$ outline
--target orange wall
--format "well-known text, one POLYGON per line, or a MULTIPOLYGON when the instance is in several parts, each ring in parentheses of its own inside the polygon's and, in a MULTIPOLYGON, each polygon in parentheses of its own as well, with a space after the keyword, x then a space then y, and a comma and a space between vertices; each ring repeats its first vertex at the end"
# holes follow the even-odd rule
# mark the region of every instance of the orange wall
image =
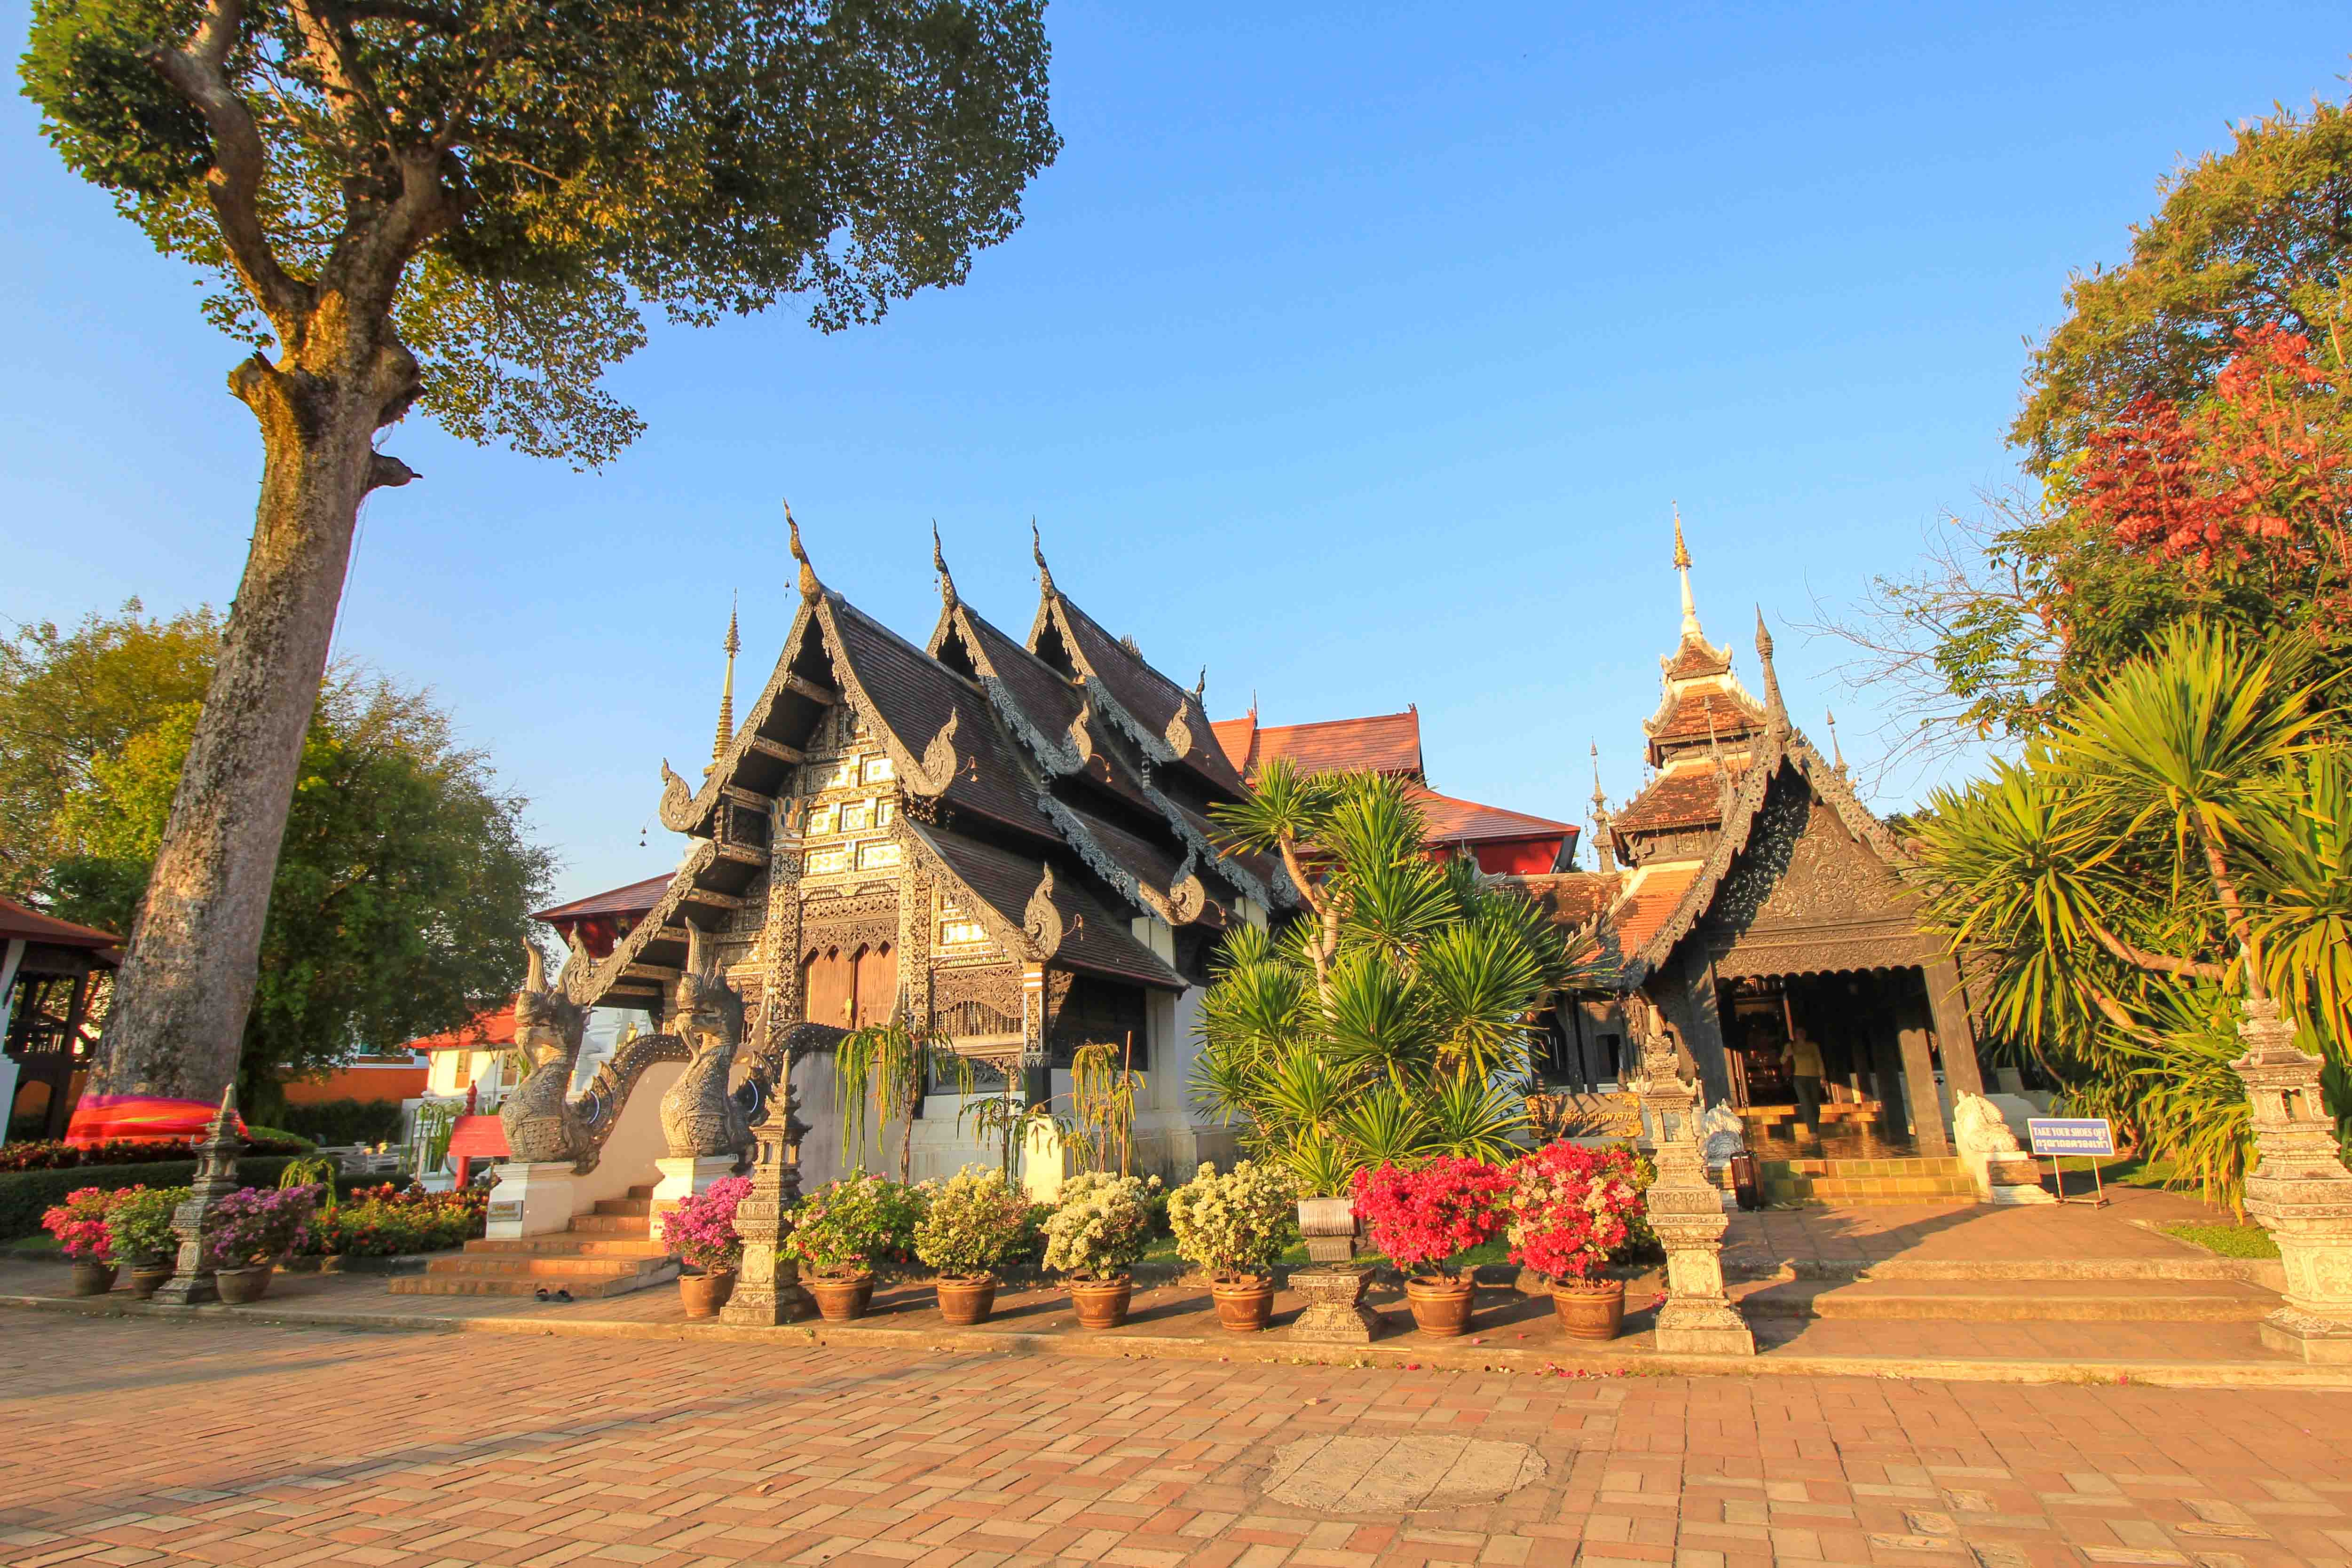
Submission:
POLYGON ((425 1066, 347 1067, 320 1079, 287 1080, 280 1087, 289 1104, 304 1105, 341 1100, 354 1100, 365 1103, 400 1101, 425 1093, 428 1071, 425 1066))

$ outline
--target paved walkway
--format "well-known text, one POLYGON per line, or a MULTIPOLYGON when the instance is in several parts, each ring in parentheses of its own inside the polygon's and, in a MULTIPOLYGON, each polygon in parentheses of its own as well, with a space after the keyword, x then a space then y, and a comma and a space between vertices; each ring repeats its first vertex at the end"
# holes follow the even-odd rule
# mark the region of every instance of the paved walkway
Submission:
POLYGON ((16 1312, 0 1323, 0 1559, 27 1568, 56 1563, 310 1565, 713 1568, 735 1563, 956 1568, 1087 1563, 1145 1568, 1405 1568, 1428 1563, 1922 1568, 2342 1568, 2352 1560, 2352 1396, 2308 1392, 2005 1387, 1874 1379, 1544 1378, 1465 1372, 1066 1360, 710 1343, 619 1344, 541 1337, 484 1341, 16 1312))

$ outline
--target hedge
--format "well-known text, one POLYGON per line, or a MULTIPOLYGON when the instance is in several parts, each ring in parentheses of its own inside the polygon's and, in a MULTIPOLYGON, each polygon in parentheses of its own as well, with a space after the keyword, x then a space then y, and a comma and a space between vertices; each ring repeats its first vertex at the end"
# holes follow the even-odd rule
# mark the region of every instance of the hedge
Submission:
POLYGON ((298 1105, 289 1104, 275 1116, 276 1125, 321 1145, 335 1146, 396 1142, 404 1135, 404 1114, 401 1102, 365 1102, 345 1099, 298 1105))
MULTIPOLYGON (((137 1186, 169 1187, 192 1184, 197 1162, 188 1160, 0 1174, 0 1242, 41 1233, 41 1215, 73 1191, 90 1186, 110 1190, 137 1186)), ((291 1158, 288 1156, 247 1156, 238 1162, 238 1176, 245 1186, 275 1186, 291 1158)))

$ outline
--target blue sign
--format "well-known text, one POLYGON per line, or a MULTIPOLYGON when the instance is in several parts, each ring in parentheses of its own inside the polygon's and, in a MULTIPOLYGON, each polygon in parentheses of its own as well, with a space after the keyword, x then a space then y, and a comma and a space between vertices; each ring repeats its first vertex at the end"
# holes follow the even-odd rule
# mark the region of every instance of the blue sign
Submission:
POLYGON ((2116 1153, 2110 1123, 2105 1118, 2029 1118, 2028 1125, 2032 1155, 2036 1157, 2072 1155, 2113 1157, 2116 1153))

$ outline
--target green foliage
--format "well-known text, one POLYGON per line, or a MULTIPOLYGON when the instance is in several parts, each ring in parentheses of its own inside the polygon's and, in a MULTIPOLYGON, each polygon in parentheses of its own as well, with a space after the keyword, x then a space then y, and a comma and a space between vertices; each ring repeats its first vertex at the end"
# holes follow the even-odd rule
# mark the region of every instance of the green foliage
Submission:
POLYGON ((1277 936, 1245 926, 1228 934, 1204 1001, 1190 1090, 1198 1105, 1239 1131, 1254 1157, 1279 1166, 1307 1194, 1339 1194, 1356 1171, 1384 1163, 1413 1165, 1443 1153, 1490 1160, 1509 1158, 1524 1122, 1523 1100, 1511 1090, 1531 1062, 1530 1017, 1548 994, 1569 982, 1577 966, 1559 933, 1526 898, 1482 881, 1468 862, 1429 860, 1418 811, 1400 781, 1369 774, 1302 777, 1280 761, 1269 767, 1252 800, 1214 811, 1219 829, 1236 846, 1280 852, 1303 878, 1310 912, 1277 936))
POLYGON ((2342 974, 2334 958, 2311 964, 2340 925, 2344 868, 2335 832, 2346 755, 2321 739, 2325 717, 2260 648, 2193 621, 2172 625, 2014 763, 1963 791, 1940 791, 1914 839, 1927 890, 1923 918, 1948 936, 1975 969, 1990 1032, 2033 1055, 2063 1083, 2070 1111, 2107 1117, 2210 1198, 2236 1201, 2252 1153, 2244 1088, 2227 1064, 2239 1054, 2240 997, 2251 988, 2280 994, 2300 1027, 2300 1043, 2327 1059, 2329 1096, 2340 1117, 2347 1109, 2342 974))
POLYGON ((834 1097, 842 1115, 842 1134, 845 1156, 862 1161, 868 1133, 873 1134, 878 1154, 881 1131, 895 1120, 902 1125, 898 1179, 904 1183, 910 1174, 912 1120, 934 1069, 950 1074, 959 1096, 971 1096, 975 1080, 971 1059, 949 1047, 945 1035, 914 1029, 895 1016, 889 1021, 855 1030, 837 1043, 834 1097))
POLYGON ((1294 1177, 1279 1168, 1244 1160, 1221 1176, 1210 1163, 1202 1163, 1193 1179, 1167 1195, 1168 1216, 1180 1256, 1202 1270, 1222 1278, 1265 1275, 1297 1236, 1296 1215, 1297 1190, 1294 1177))
POLYGON ((2352 113, 2344 106, 2321 102, 2304 114, 2284 110, 2237 128, 2231 148, 2186 163, 2161 183, 2161 210, 2134 229, 2130 261, 2116 268, 2076 276, 2066 292, 2067 317, 2033 354, 2025 402, 2010 434, 2039 474, 2051 474, 2083 447, 2090 433, 2143 396, 2186 403, 2205 392, 2235 350, 2239 332, 2277 325, 2308 335, 2335 364, 2344 363, 2341 339, 2352 290, 2352 113))
MULTIPOLYGON (((87 1186, 110 1190, 138 1186, 185 1185, 193 1180, 197 1162, 189 1160, 115 1166, 0 1173, 0 1242, 39 1232, 41 1214, 70 1192, 87 1186)), ((285 1163, 284 1155, 243 1158, 238 1165, 239 1176, 248 1183, 274 1184, 285 1163)))
POLYGON ((290 330, 252 280, 261 256, 304 285, 370 264, 372 247, 394 255, 391 316, 423 364, 425 405, 455 434, 599 465, 635 436, 640 421, 597 386, 601 374, 644 342, 641 304, 694 324, 805 295, 813 324, 827 331, 880 317, 892 300, 964 279, 973 254, 1017 228, 1023 188, 1059 149, 1046 110, 1047 48, 1040 0, 844 0, 798 6, 727 0, 562 0, 523 5, 480 0, 317 7, 294 0, 252 0, 236 8, 212 120, 157 66, 169 51, 194 61, 207 7, 192 0, 37 0, 21 77, 67 166, 105 189, 158 247, 210 275, 209 318, 259 346, 290 330), (241 195, 234 119, 250 118, 254 189, 241 195), (251 208, 253 234, 215 217, 218 202, 251 208))
POLYGON ((1002 1173, 968 1166, 943 1183, 931 1186, 922 1217, 913 1230, 913 1250, 922 1262, 948 1277, 969 1278, 989 1274, 1021 1239, 1032 1207, 1024 1197, 1012 1188, 1002 1173))
POLYGON ((2275 1260, 2281 1256, 2275 1243, 2266 1230, 2259 1225, 2174 1224, 2165 1227, 2166 1232, 2216 1254, 2231 1258, 2275 1260))
POLYGON ((151 1260, 166 1261, 176 1253, 178 1241, 172 1226, 173 1209, 193 1196, 190 1186, 123 1188, 108 1215, 108 1226, 117 1258, 127 1263, 151 1260))
MULTIPOLYGON (((449 717, 426 696, 341 668, 331 673, 310 727, 263 936, 257 988, 244 1040, 239 1103, 257 1114, 299 1121, 303 1113, 284 1106, 278 1083, 285 1072, 331 1068, 355 1051, 460 1024, 484 998, 509 992, 520 980, 518 936, 551 886, 552 855, 527 838, 523 799, 500 789, 484 754, 456 744, 449 717)), ((0 816, 34 848, 6 868, 51 914, 127 934, 163 832, 217 643, 218 620, 204 610, 164 622, 142 617, 134 602, 117 617, 92 617, 68 634, 37 626, 0 647, 0 816)))
POLYGON ((1144 1084, 1144 1075, 1128 1066, 1120 1046, 1108 1041, 1085 1044, 1073 1052, 1070 1139, 1081 1171, 1129 1173, 1138 1096, 1144 1084))
POLYGON ((275 1113, 279 1124, 317 1145, 341 1146, 397 1142, 404 1133, 404 1111, 399 1102, 366 1102, 346 1099, 286 1106, 275 1113))
POLYGON ((1151 1216, 1145 1201, 1147 1190, 1158 1187, 1158 1179, 1084 1172, 1066 1180, 1045 1225, 1046 1243, 1043 1260, 1046 1268, 1077 1279, 1108 1280, 1120 1275, 1143 1255, 1152 1238, 1151 1216))

